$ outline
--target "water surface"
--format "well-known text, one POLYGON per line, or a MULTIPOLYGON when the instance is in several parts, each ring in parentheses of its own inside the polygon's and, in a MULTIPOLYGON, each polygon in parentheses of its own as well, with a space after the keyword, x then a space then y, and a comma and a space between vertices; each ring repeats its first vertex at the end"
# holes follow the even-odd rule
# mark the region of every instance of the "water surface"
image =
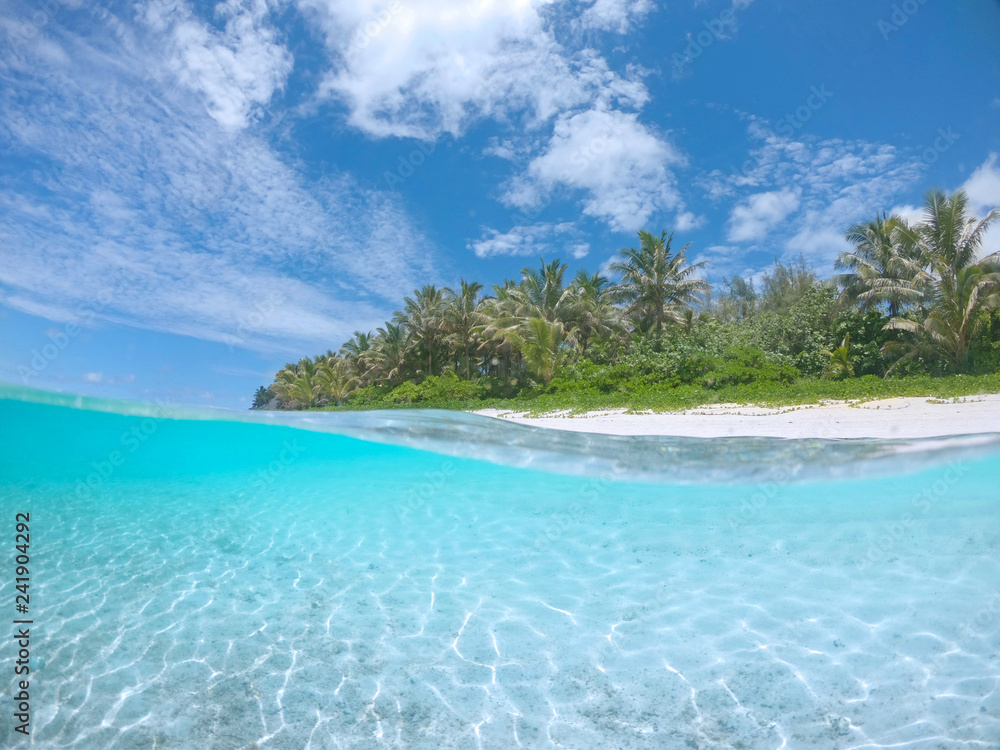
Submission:
MULTIPOLYGON (((12 535, 15 512, 31 512, 33 746, 39 747, 203 748, 997 748, 1000 737, 1000 458, 995 437, 923 442, 629 439, 561 434, 443 413, 244 417, 79 401, 9 390, 0 402, 0 516, 12 535)), ((0 747, 26 746, 6 717, 0 724, 0 747)), ((15 650, 6 638, 0 647, 0 673, 11 675, 15 650)), ((0 579, 0 601, 12 612, 13 573, 0 579)), ((12 680, 3 680, 3 702, 11 704, 12 680)))

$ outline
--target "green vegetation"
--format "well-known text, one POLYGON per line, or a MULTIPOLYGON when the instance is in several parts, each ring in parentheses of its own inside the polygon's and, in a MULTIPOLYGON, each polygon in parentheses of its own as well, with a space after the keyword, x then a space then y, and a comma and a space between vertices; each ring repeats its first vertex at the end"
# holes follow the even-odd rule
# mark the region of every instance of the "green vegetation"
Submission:
POLYGON ((270 386, 257 389, 252 408, 499 408, 535 412, 611 408, 673 410, 713 403, 799 404, 828 399, 869 399, 902 396, 953 397, 1000 391, 1000 253, 980 257, 986 227, 1000 215, 1000 208, 979 222, 968 216, 966 195, 932 192, 926 199, 924 221, 911 226, 902 217, 882 215, 845 233, 854 250, 837 259, 838 276, 822 281, 802 261, 789 265, 777 263, 757 281, 734 276, 717 290, 697 276, 704 264, 687 264, 686 247, 674 251, 672 235, 639 232, 639 248, 623 250, 611 269, 621 282, 583 272, 566 282, 567 266, 558 260, 522 270, 520 281, 507 279, 485 295, 481 284, 462 280, 460 290, 425 286, 404 300, 403 309, 375 333, 358 332, 338 350, 284 366, 270 386))

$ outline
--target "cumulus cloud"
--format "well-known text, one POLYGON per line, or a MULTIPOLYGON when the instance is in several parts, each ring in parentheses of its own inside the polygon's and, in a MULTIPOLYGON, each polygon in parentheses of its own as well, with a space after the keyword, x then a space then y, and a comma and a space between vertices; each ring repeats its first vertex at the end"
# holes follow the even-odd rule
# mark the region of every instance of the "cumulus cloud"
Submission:
POLYGON ((585 192, 582 201, 584 214, 606 222, 614 230, 632 232, 643 226, 654 212, 675 207, 680 200, 670 168, 685 161, 677 151, 638 121, 637 115, 615 111, 591 110, 560 117, 545 151, 531 161, 524 173, 512 180, 504 197, 505 204, 528 210, 547 201, 556 189, 568 188, 585 192))
POLYGON ((680 211, 675 218, 675 230, 683 232, 699 228, 705 224, 706 220, 705 216, 698 216, 689 211, 680 211))
MULTIPOLYGON (((980 219, 985 217, 991 210, 1000 207, 1000 165, 997 153, 991 153, 985 162, 978 168, 974 172, 962 186, 969 198, 969 208, 980 219)), ((982 255, 1000 252, 1000 220, 996 220, 987 230, 983 242, 982 255)))
POLYGON ((889 215, 899 216, 910 224, 918 223, 924 221, 924 211, 922 207, 907 204, 905 205, 897 205, 888 211, 889 215))
POLYGON ((962 186, 968 197, 971 211, 980 218, 984 217, 989 211, 1000 206, 1000 166, 997 153, 991 153, 985 162, 975 170, 962 186))
POLYGON ((564 50, 542 12, 545 4, 526 1, 470 4, 462 0, 418 0, 408 3, 362 0, 299 0, 299 6, 316 20, 331 54, 331 65, 320 94, 341 100, 349 108, 348 123, 371 135, 434 139, 444 132, 459 136, 472 120, 484 117, 503 119, 517 117, 532 127, 546 122, 558 113, 597 101, 640 107, 649 97, 641 81, 615 74, 600 55, 590 49, 564 50))
POLYGON ((509 161, 516 175, 508 181, 503 199, 507 205, 525 209, 545 202, 564 188, 563 198, 580 201, 582 211, 615 229, 632 231, 658 210, 671 208, 678 202, 670 168, 681 160, 670 142, 638 121, 638 112, 650 97, 636 66, 617 73, 595 49, 566 47, 580 34, 559 34, 557 29, 570 27, 624 31, 641 21, 655 6, 647 0, 596 0, 587 4, 528 2, 467 4, 464 0, 416 0, 412 3, 333 0, 299 0, 299 6, 314 18, 330 53, 330 68, 321 86, 320 98, 336 99, 348 108, 347 123, 373 137, 408 137, 432 140, 447 134, 461 136, 473 123, 487 118, 514 130, 515 136, 495 138, 482 153, 509 161), (555 11, 573 14, 567 22, 555 11))
POLYGON ((786 189, 783 190, 754 194, 733 208, 730 216, 727 237, 729 242, 741 242, 763 239, 770 230, 799 208, 800 204, 800 195, 798 191, 786 189))

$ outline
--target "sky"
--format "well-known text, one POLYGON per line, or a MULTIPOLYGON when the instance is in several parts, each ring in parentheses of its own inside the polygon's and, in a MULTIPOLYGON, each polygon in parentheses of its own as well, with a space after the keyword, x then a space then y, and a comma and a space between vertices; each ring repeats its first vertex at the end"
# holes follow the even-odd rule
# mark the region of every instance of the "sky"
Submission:
MULTIPOLYGON (((890 209, 917 219, 927 189, 966 190, 977 216, 1000 204, 1000 3, 995 0, 844 0, 834 4, 786 0, 379 0, 228 0, 224 2, 28 0, 0 6, 0 382, 107 397, 242 408, 284 363, 339 347, 356 330, 371 331, 400 308, 402 298, 425 284, 457 286, 462 277, 489 285, 559 257, 575 271, 604 269, 620 248, 635 246, 637 230, 672 231, 691 261, 708 260, 707 279, 758 275, 775 262, 802 259, 822 277, 830 276, 847 226, 890 209)), ((1000 250, 1000 231, 993 230, 985 249, 1000 250)))

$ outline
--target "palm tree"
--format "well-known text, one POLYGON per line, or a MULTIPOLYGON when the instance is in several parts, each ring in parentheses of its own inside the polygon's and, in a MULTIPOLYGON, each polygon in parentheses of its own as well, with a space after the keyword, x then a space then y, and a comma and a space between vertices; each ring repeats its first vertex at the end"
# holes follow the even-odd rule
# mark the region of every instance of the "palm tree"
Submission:
POLYGON ((619 300, 628 304, 627 313, 643 328, 652 328, 660 337, 665 321, 681 321, 685 307, 689 309, 700 293, 710 288, 707 282, 691 277, 706 265, 705 261, 685 266, 687 245, 674 255, 671 246, 673 235, 663 232, 659 238, 646 231, 639 231, 640 247, 619 250, 624 259, 611 264, 611 271, 622 274, 622 281, 618 284, 616 296, 619 300))
POLYGON ((461 287, 459 293, 446 289, 447 306, 444 311, 444 323, 450 340, 460 354, 465 364, 466 380, 472 380, 471 370, 472 352, 476 344, 477 334, 483 323, 483 315, 479 308, 477 297, 483 288, 478 282, 471 282, 461 279, 461 287))
POLYGON ((377 329, 378 334, 373 344, 372 360, 380 378, 391 385, 395 385, 402 381, 404 372, 406 356, 406 332, 403 326, 386 323, 384 328, 377 329))
POLYGON ((351 339, 342 346, 339 353, 348 363, 359 380, 364 380, 370 366, 370 361, 373 351, 374 335, 370 332, 355 331, 351 339))
POLYGON ((897 215, 888 216, 884 213, 872 221, 853 225, 846 231, 845 238, 855 246, 855 251, 840 254, 835 264, 835 268, 848 271, 835 277, 835 281, 841 286, 844 301, 859 303, 864 309, 883 302, 887 304, 889 317, 897 317, 903 304, 919 300, 920 292, 914 281, 922 264, 919 253, 907 239, 909 228, 906 221, 897 215))
POLYGON ((978 256, 987 227, 1000 216, 1000 209, 991 210, 981 222, 968 214, 968 198, 960 189, 949 198, 939 191, 932 191, 925 200, 925 220, 905 233, 905 240, 926 262, 926 270, 922 269, 913 282, 920 292, 920 299, 929 312, 922 324, 910 319, 893 317, 885 328, 907 331, 927 336, 934 347, 943 355, 954 370, 961 371, 966 368, 970 344, 994 311, 1000 307, 1000 253, 993 253, 979 260, 978 256))
POLYGON ((534 325, 532 321, 541 320, 549 324, 559 324, 555 329, 550 326, 550 331, 563 331, 573 328, 572 321, 576 309, 577 299, 574 288, 565 287, 564 278, 568 266, 558 259, 548 264, 543 261, 540 270, 522 268, 520 284, 507 279, 502 285, 494 285, 494 296, 484 301, 485 320, 482 331, 484 342, 491 348, 505 356, 509 370, 517 353, 527 356, 524 350, 525 342, 532 340, 534 335, 529 328, 534 325))
POLYGON ((313 405, 316 395, 312 378, 315 371, 315 363, 307 357, 293 365, 287 365, 276 374, 275 381, 270 388, 277 396, 280 402, 287 408, 307 408, 313 405))
POLYGON ((824 349, 824 353, 829 357, 829 363, 825 374, 827 378, 836 379, 841 379, 850 377, 854 377, 855 373, 850 352, 850 333, 846 333, 840 346, 832 352, 824 349))
POLYGON ((350 375, 348 361, 335 357, 330 357, 317 368, 314 387, 317 395, 333 402, 337 405, 342 405, 350 392, 356 384, 356 379, 350 375))
POLYGON ((442 321, 444 309, 445 295, 448 289, 438 289, 433 285, 427 285, 415 291, 413 297, 404 297, 404 311, 395 313, 394 318, 397 324, 404 324, 410 336, 411 344, 418 348, 423 348, 427 358, 426 376, 434 375, 434 354, 439 348, 444 335, 442 328, 442 321))
POLYGON ((556 371, 567 360, 568 354, 563 345, 570 342, 575 329, 567 330, 560 321, 548 321, 543 318, 536 317, 528 320, 523 326, 509 334, 513 342, 523 353, 528 367, 547 384, 551 381, 556 371))
POLYGON ((549 321, 563 321, 570 317, 574 299, 573 290, 565 286, 564 277, 568 266, 562 263, 559 258, 546 265, 542 259, 542 266, 538 271, 528 268, 522 269, 522 282, 512 293, 522 307, 522 313, 525 317, 534 316, 541 317, 549 321))
POLYGON ((275 394, 270 390, 264 386, 260 386, 255 393, 253 403, 250 409, 259 409, 263 408, 274 398, 275 394))
POLYGON ((492 375, 505 377, 520 369, 520 356, 509 336, 510 331, 518 323, 520 306, 514 296, 518 286, 516 282, 506 278, 503 283, 492 285, 493 294, 482 299, 480 303, 480 309, 482 316, 482 326, 478 333, 480 340, 479 350, 484 358, 486 372, 492 375))
POLYGON ((608 279, 599 273, 588 275, 585 271, 580 270, 571 285, 575 303, 575 322, 579 332, 578 338, 582 352, 585 352, 592 336, 604 337, 616 330, 621 330, 621 320, 620 311, 612 305, 612 295, 613 289, 608 279))

